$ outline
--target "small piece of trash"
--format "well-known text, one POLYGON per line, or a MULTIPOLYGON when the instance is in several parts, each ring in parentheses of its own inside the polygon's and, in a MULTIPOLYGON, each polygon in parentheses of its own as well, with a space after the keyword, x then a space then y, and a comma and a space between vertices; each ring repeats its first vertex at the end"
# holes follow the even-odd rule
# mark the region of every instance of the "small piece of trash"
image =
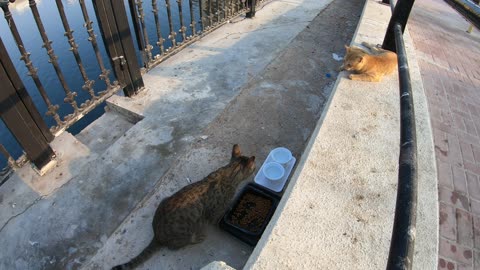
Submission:
POLYGON ((204 135, 199 137, 202 139, 205 140, 209 137, 205 135, 204 135))
POLYGON ((15 208, 16 207, 16 203, 12 203, 11 206, 13 208, 15 208))
POLYGON ((343 59, 344 58, 340 56, 335 53, 332 53, 332 56, 334 60, 338 61, 342 61, 343 59))
POLYGON ((187 176, 186 180, 190 183, 191 183, 190 177, 189 179, 187 176))
POLYGON ((331 78, 331 74, 330 73, 326 73, 326 76, 327 78, 331 78))
POLYGON ((29 240, 29 244, 32 246, 38 245, 39 243, 38 242, 30 241, 29 240))

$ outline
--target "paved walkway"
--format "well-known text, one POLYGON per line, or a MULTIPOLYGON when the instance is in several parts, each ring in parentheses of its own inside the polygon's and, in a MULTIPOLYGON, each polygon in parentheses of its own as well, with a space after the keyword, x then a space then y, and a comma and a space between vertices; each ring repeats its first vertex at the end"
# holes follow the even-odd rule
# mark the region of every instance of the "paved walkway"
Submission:
POLYGON ((476 28, 472 34, 465 33, 469 24, 454 10, 443 1, 433 0, 418 0, 415 4, 409 23, 409 28, 416 48, 432 121, 438 173, 440 221, 439 258, 438 269, 480 269, 480 111, 480 33, 476 28))

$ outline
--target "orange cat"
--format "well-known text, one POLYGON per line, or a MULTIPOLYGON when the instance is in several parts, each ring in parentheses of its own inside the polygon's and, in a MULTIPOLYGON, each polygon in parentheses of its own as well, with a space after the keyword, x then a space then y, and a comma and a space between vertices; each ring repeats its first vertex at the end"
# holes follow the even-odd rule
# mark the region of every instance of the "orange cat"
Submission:
POLYGON ((353 73, 348 76, 351 80, 355 80, 375 82, 379 82, 384 76, 392 73, 397 68, 397 57, 396 53, 373 46, 367 43, 363 42, 362 45, 369 49, 369 52, 359 48, 345 46, 347 52, 343 64, 340 68, 340 70, 354 71, 353 73))

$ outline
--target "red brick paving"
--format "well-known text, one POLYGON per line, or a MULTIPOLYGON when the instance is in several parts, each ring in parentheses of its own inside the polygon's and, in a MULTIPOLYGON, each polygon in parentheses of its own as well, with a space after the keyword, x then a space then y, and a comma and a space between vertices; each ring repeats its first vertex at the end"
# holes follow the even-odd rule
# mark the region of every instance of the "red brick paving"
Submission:
POLYGON ((439 229, 440 236, 438 269, 473 269, 480 270, 480 34, 478 28, 471 34, 465 33, 469 25, 455 10, 442 1, 436 0, 416 0, 409 22, 409 28, 416 50, 429 107, 433 131, 438 173, 439 197, 439 229))

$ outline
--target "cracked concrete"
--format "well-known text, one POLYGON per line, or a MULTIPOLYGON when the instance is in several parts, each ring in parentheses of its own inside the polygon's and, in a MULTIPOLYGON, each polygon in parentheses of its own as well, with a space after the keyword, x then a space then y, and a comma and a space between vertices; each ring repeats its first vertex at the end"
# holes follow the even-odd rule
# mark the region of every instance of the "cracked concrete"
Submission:
MULTIPOLYGON (((36 178, 29 167, 19 170, 11 183, 16 192, 8 192, 5 185, 0 188, 2 194, 12 193, 0 203, 2 211, 0 216, 4 222, 15 215, 0 233, 3 247, 0 256, 0 268, 11 269, 97 269, 107 268, 138 251, 149 237, 152 211, 160 200, 192 181, 196 181, 226 162, 226 154, 234 143, 240 143, 245 153, 257 154, 260 163, 272 147, 281 144, 291 147, 296 156, 300 155, 335 81, 338 62, 332 59, 332 53, 341 53, 343 44, 351 38, 358 16, 340 21, 340 27, 330 27, 341 18, 334 17, 335 10, 316 18, 315 27, 305 28, 331 1, 296 0, 292 1, 273 1, 257 12, 257 18, 226 25, 169 59, 145 76, 146 90, 132 99, 116 96, 109 100, 110 112, 95 124, 100 125, 112 113, 124 115, 129 121, 143 119, 132 126, 128 125, 112 139, 108 147, 82 134, 78 139, 66 133, 55 140, 63 145, 53 145, 58 154, 58 165, 48 176, 36 178), (13 211, 8 204, 13 202, 20 206, 13 211), (301 36, 296 36, 305 29, 301 36)), ((210 236, 205 243, 183 251, 184 256, 167 252, 152 261, 161 263, 166 269, 181 266, 197 269, 214 260, 223 260, 240 269, 251 253, 251 248, 216 228, 211 228, 210 236)))

